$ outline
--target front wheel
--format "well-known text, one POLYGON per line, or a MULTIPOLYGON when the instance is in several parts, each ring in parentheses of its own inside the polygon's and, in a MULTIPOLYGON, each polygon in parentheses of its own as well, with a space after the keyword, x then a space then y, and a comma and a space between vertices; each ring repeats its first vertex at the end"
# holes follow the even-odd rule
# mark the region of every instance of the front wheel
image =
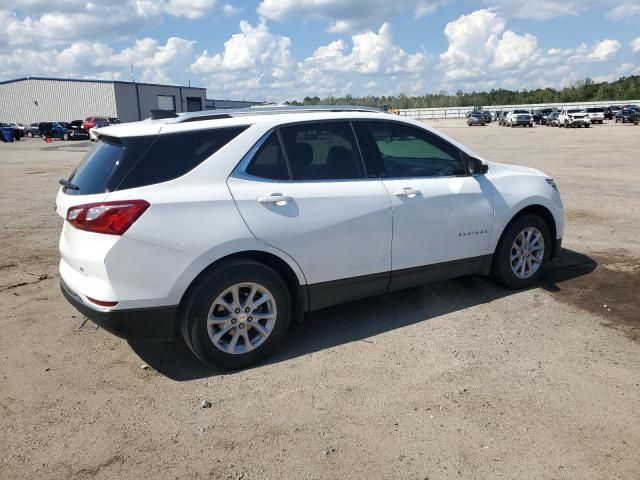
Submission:
POLYGON ((492 276, 500 284, 511 289, 518 289, 527 288, 535 284, 539 279, 550 256, 551 238, 549 227, 541 217, 533 214, 524 214, 509 225, 503 234, 494 255, 492 270, 492 276))
POLYGON ((291 298, 288 288, 282 279, 275 271, 263 264, 250 260, 239 259, 225 262, 205 275, 191 292, 181 312, 181 329, 184 340, 195 355, 204 363, 219 365, 228 368, 241 368, 257 362, 269 354, 283 339, 288 329, 291 315, 291 298))

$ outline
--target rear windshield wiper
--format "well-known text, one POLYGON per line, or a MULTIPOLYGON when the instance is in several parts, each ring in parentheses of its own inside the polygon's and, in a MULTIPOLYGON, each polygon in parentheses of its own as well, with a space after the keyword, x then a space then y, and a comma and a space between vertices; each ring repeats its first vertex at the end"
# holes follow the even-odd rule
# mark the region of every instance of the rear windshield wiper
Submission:
POLYGON ((60 179, 58 183, 68 189, 74 190, 78 190, 81 188, 79 187, 68 180, 64 179, 60 179))

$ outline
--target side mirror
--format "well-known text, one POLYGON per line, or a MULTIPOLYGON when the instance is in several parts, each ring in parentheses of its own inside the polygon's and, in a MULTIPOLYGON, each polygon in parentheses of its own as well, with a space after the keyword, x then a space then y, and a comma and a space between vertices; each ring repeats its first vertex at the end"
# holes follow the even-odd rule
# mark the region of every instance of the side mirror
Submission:
POLYGON ((488 164, 485 163, 479 159, 473 157, 469 157, 470 171, 471 175, 485 174, 488 172, 489 168, 488 164))

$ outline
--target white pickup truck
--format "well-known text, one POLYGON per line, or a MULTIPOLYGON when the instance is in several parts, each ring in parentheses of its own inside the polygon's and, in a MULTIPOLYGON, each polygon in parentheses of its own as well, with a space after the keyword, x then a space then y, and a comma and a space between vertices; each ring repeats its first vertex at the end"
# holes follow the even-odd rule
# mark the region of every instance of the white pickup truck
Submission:
POLYGON ((560 114, 558 118, 558 126, 561 127, 590 127, 591 120, 587 114, 584 109, 563 109, 560 114))
POLYGON ((533 117, 530 111, 518 109, 515 109, 508 112, 506 119, 506 126, 510 127, 514 127, 518 125, 522 125, 524 127, 533 127, 533 117))

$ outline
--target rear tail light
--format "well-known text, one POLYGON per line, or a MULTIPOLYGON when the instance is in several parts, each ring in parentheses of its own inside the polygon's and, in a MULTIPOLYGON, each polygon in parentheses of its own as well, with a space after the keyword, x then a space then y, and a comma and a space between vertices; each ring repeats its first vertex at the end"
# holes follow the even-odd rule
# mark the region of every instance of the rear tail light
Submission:
POLYGON ((143 200, 126 200, 124 201, 117 201, 80 205, 69 208, 66 217, 69 222, 76 228, 96 233, 100 233, 116 235, 122 235, 146 210, 151 205, 143 200))

